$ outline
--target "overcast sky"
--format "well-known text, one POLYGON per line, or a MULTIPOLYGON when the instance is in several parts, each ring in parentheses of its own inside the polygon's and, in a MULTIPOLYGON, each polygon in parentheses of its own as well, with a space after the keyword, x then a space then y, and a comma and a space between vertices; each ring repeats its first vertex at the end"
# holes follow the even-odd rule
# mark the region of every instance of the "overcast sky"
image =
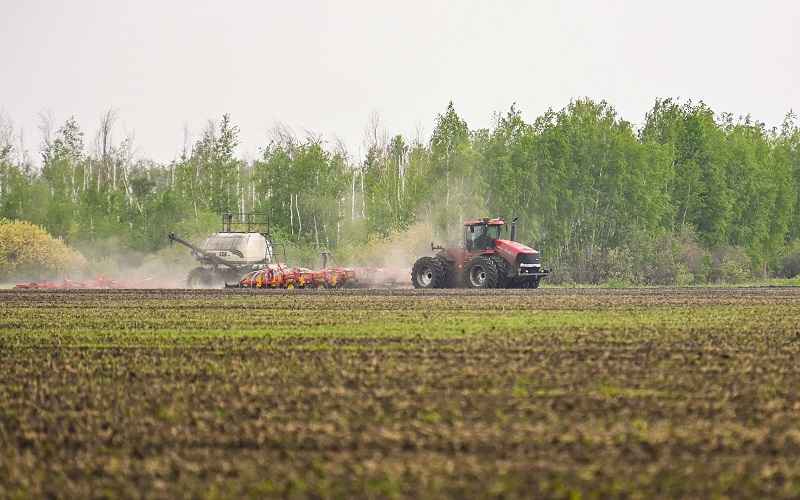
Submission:
POLYGON ((494 111, 506 112, 514 102, 529 123, 549 108, 562 109, 574 98, 606 99, 625 120, 640 124, 657 97, 702 100, 715 111, 748 114, 772 127, 780 124, 788 111, 800 109, 800 0, 754 1, 733 0, 492 2, 488 1, 323 1, 31 0, 0 0, 0 111, 25 133, 28 151, 38 161, 40 113, 51 111, 57 128, 73 115, 91 143, 105 110, 120 110, 113 134, 117 142, 131 132, 139 154, 167 164, 181 152, 184 124, 190 126, 194 143, 208 119, 218 120, 227 112, 239 130, 240 156, 255 156, 268 142, 267 133, 279 121, 303 136, 306 129, 329 140, 338 135, 356 157, 363 151, 364 129, 374 112, 388 133, 429 138, 437 116, 452 99, 458 114, 474 129, 491 126, 494 111))

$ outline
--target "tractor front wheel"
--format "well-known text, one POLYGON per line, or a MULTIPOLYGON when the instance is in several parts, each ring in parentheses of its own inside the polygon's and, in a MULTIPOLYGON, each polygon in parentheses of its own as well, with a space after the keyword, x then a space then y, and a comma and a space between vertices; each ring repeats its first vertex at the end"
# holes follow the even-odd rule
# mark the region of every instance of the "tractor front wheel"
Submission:
POLYGON ((420 289, 429 289, 440 288, 444 275, 444 271, 441 262, 435 258, 429 257, 422 257, 416 261, 412 269, 412 283, 415 288, 420 289))
POLYGON ((534 289, 538 288, 540 283, 540 279, 535 278, 530 280, 509 282, 508 286, 509 288, 526 289, 534 289))
POLYGON ((496 288, 498 280, 498 271, 496 263, 490 258, 485 256, 479 256, 472 260, 467 266, 465 270, 465 277, 464 282, 466 287, 470 288, 483 289, 496 288))
POLYGON ((506 288, 508 283, 508 265, 507 261, 497 255, 493 255, 488 257, 495 265, 497 272, 497 281, 495 287, 498 288, 506 288))

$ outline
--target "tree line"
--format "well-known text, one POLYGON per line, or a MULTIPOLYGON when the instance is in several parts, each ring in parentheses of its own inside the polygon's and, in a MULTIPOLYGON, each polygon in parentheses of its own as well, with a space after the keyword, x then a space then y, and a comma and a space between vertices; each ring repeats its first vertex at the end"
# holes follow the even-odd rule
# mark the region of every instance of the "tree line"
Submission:
POLYGON ((57 128, 49 115, 43 115, 39 165, 18 145, 12 124, 0 114, 0 218, 29 221, 91 254, 122 255, 127 249, 153 253, 168 244, 165 235, 176 228, 203 233, 218 220, 217 214, 231 212, 268 212, 275 235, 300 247, 318 249, 354 248, 372 238, 426 222, 455 241, 459 222, 484 216, 520 217, 519 239, 540 249, 545 265, 555 268, 553 281, 584 283, 682 284, 745 280, 754 277, 792 277, 800 271, 800 138, 795 115, 790 112, 780 127, 770 128, 753 118, 713 112, 706 104, 658 98, 638 129, 618 115, 612 104, 579 98, 557 112, 551 109, 528 124, 515 106, 494 116, 491 128, 471 130, 449 102, 428 139, 387 133, 374 115, 366 128, 364 156, 356 158, 340 143, 331 144, 312 134, 299 139, 291 129, 276 124, 256 159, 237 158, 238 130, 228 115, 207 123, 198 140, 167 165, 134 155, 132 136, 114 140, 115 110, 102 115, 97 133, 89 140, 72 117, 57 128))

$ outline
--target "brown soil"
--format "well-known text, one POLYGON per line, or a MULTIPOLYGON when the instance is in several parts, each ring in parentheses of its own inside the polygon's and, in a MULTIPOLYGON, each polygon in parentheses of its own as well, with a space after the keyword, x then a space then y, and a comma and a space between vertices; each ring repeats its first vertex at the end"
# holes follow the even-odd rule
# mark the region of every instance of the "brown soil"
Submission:
POLYGON ((800 288, 743 289, 561 290, 432 293, 413 291, 116 291, 98 292, 0 291, 0 497, 110 497, 428 496, 667 496, 797 497, 800 493, 800 369, 800 288))

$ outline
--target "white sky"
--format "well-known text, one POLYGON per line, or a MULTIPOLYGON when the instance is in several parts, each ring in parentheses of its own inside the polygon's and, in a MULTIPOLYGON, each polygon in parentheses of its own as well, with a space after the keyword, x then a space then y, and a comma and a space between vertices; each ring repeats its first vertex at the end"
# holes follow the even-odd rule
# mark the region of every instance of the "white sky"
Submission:
POLYGON ((275 122, 285 123, 303 137, 305 129, 330 139, 338 135, 359 159, 366 124, 374 111, 389 133, 413 136, 420 127, 427 141, 438 113, 443 113, 450 99, 471 130, 491 126, 493 111, 506 112, 514 102, 529 123, 549 108, 562 109, 573 98, 585 96, 613 104, 622 118, 640 124, 657 97, 702 100, 717 112, 748 114, 772 127, 780 124, 788 111, 800 109, 800 0, 552 1, 530 2, 363 0, 312 1, 92 0, 0 0, 0 110, 25 136, 27 149, 38 162, 40 112, 51 111, 57 128, 73 115, 91 143, 105 110, 119 109, 113 137, 118 142, 131 131, 139 154, 166 164, 180 153, 185 122, 191 127, 193 144, 208 119, 219 120, 225 112, 240 130, 240 156, 254 156, 268 143, 267 132, 275 122))

